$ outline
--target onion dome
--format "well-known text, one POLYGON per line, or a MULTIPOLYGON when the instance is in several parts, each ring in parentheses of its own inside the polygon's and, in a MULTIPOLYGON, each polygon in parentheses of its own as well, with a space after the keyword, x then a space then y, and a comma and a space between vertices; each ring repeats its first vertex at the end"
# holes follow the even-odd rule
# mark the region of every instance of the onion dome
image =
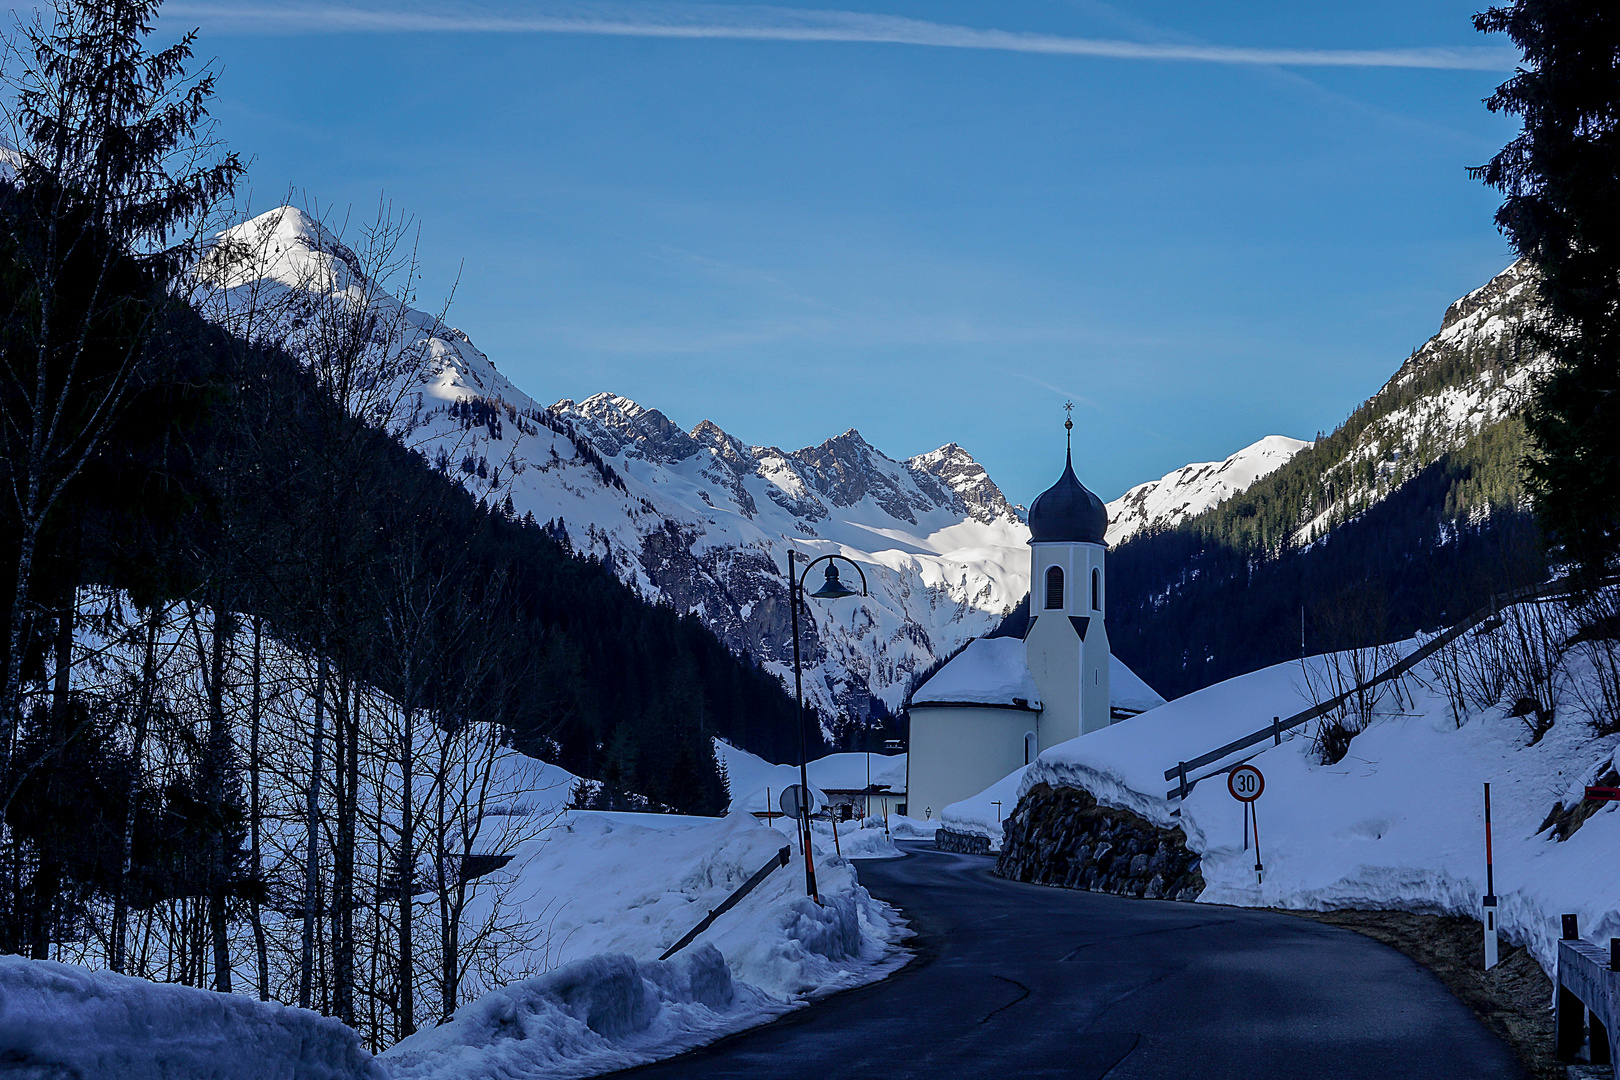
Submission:
POLYGON ((1058 482, 1035 499, 1027 513, 1032 543, 1055 542, 1075 542, 1104 544, 1108 521, 1107 509, 1101 499, 1081 484, 1072 468, 1072 453, 1066 456, 1066 467, 1058 482))

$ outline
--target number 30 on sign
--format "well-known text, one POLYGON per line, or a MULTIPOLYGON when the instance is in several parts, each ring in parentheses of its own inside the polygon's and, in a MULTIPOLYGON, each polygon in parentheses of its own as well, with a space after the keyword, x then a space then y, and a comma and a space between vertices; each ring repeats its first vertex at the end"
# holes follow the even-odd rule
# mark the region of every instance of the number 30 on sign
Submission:
POLYGON ((1251 765, 1244 764, 1237 767, 1230 772, 1228 778, 1229 791, 1235 799, 1247 803, 1252 803, 1260 797, 1264 788, 1264 778, 1258 769, 1251 765))

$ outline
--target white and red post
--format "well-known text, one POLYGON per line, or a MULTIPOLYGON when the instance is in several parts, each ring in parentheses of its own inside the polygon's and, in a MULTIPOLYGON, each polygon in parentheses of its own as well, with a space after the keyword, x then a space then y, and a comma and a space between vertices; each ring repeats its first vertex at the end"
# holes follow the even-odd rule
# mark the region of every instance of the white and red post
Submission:
POLYGON ((1488 971, 1498 963, 1498 913, 1497 898, 1494 892, 1494 878, 1491 819, 1490 785, 1487 781, 1484 785, 1484 814, 1486 861, 1486 892, 1482 900, 1482 922, 1484 938, 1484 967, 1488 971))

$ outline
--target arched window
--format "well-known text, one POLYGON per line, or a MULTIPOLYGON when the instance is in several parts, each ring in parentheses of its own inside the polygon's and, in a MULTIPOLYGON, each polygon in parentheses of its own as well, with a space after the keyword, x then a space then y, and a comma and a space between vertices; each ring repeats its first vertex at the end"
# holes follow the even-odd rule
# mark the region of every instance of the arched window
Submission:
POLYGON ((1063 595, 1064 583, 1063 573, 1060 567, 1053 565, 1046 571, 1046 590, 1045 609, 1062 609, 1064 605, 1064 599, 1063 595))
POLYGON ((1024 739, 1024 743, 1025 765, 1030 764, 1034 758, 1037 744, 1037 738, 1035 732, 1026 732, 1024 739))
POLYGON ((1093 568, 1092 572, 1091 587, 1092 591, 1091 600, 1091 606, 1094 611, 1102 612, 1102 581, 1100 568, 1093 568))

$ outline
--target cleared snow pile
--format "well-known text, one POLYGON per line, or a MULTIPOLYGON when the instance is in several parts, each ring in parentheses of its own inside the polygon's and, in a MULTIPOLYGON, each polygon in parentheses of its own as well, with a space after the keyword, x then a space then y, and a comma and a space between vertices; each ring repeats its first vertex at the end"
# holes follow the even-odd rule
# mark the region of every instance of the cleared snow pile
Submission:
MULTIPOLYGON (((1400 691, 1384 693, 1340 761, 1324 765, 1316 724, 1226 759, 1226 765, 1260 749, 1251 761, 1266 777, 1257 811, 1265 883, 1256 883, 1255 852, 1244 845, 1244 812, 1219 775, 1201 781, 1173 818, 1164 771, 1313 704, 1306 684, 1328 685, 1331 657, 1311 657, 1309 679, 1299 662, 1278 665, 1220 683, 1042 753, 1015 785, 1018 798, 1038 784, 1085 789, 1103 805, 1127 809, 1164 828, 1183 827, 1208 886, 1199 900, 1249 906, 1390 908, 1478 917, 1485 884, 1482 784, 1492 783, 1495 874, 1502 930, 1512 941, 1525 943, 1545 968, 1553 966, 1561 912, 1578 913, 1583 933, 1598 942, 1620 933, 1620 812, 1610 803, 1560 842, 1550 825, 1582 800, 1584 788, 1615 769, 1620 734, 1597 735, 1581 699, 1595 700, 1593 669, 1580 650, 1562 648, 1552 678, 1555 723, 1534 741, 1526 720, 1509 715, 1515 692, 1503 704, 1453 707, 1431 665, 1421 663, 1400 691)), ((946 810, 954 829, 983 828, 988 792, 946 810)), ((1405 654, 1419 642, 1400 642, 1387 655, 1405 654)))
POLYGON ((406 1038, 380 1056, 393 1080, 458 1080, 469 1077, 584 1077, 648 1062, 700 1045, 781 1007, 760 992, 735 983, 723 957, 712 944, 693 945, 669 961, 640 962, 622 953, 594 956, 498 989, 459 1010, 450 1022, 406 1038))
POLYGON ((386 1080, 386 1075, 360 1043, 358 1034, 337 1021, 312 1012, 240 996, 164 984, 58 963, 3 956, 0 965, 0 1070, 24 1069, 43 1077, 118 1077, 122 1080, 163 1080, 254 1077, 266 1080, 386 1080))
POLYGON ((976 795, 945 807, 939 818, 938 827, 969 836, 983 836, 989 840, 990 851, 997 852, 1001 849, 1003 837, 1003 821, 1015 808, 1022 789, 1022 783, 1029 766, 1024 766, 976 795))
MULTIPOLYGON (((529 949, 513 949, 504 960, 503 976, 512 981, 570 962, 604 954, 623 954, 645 963, 658 957, 785 847, 791 846, 791 837, 764 826, 745 813, 717 820, 667 818, 655 829, 610 815, 570 814, 564 825, 517 849, 509 895, 529 915, 533 932, 529 949)), ((761 991, 758 1021, 813 996, 882 978, 902 959, 894 944, 907 934, 896 912, 861 888, 850 862, 832 856, 830 849, 816 856, 823 907, 803 895, 803 866, 796 854, 701 935, 692 947, 707 942, 719 949, 738 983, 761 991)))
POLYGON ((803 894, 803 862, 792 858, 666 963, 656 959, 790 843, 790 838, 739 812, 723 819, 663 817, 653 828, 635 816, 573 812, 541 838, 517 850, 510 894, 529 915, 532 934, 528 949, 515 949, 503 960, 506 985, 458 1011, 452 1022, 403 1041, 382 1055, 393 1077, 403 1080, 446 1080, 470 1076, 579 1077, 657 1060, 774 1018, 824 993, 877 980, 897 969, 906 955, 894 945, 907 934, 896 913, 862 889, 848 860, 817 852, 821 906, 803 894))
POLYGON ((915 818, 892 813, 888 818, 888 825, 892 838, 899 840, 933 840, 941 823, 937 820, 915 818))
POLYGON ((844 859, 882 859, 903 857, 904 853, 893 844, 891 835, 885 828, 882 816, 878 815, 867 819, 839 822, 836 827, 837 834, 835 840, 833 823, 821 820, 812 820, 812 833, 819 860, 839 852, 844 859))

